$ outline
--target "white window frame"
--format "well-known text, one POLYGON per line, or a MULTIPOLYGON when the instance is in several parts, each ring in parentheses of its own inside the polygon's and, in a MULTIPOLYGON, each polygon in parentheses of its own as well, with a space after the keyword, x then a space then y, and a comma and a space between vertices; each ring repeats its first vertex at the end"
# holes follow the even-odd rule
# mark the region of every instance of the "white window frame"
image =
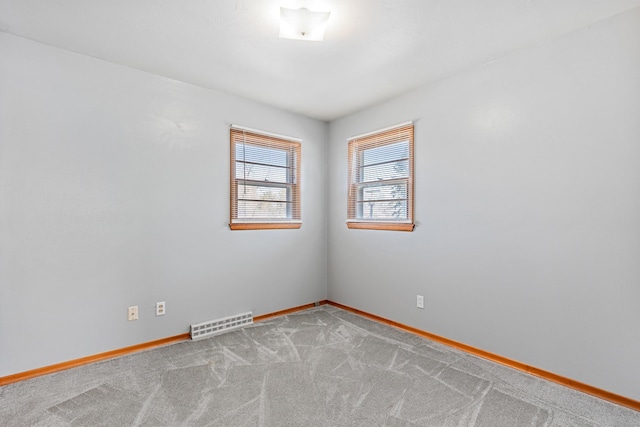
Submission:
MULTIPOLYGON (((232 230, 281 229, 295 229, 301 227, 301 197, 300 176, 301 154, 301 140, 299 139, 234 125, 232 125, 230 131, 230 221, 229 225, 232 230), (280 150, 285 152, 286 160, 287 177, 286 182, 258 181, 236 176, 236 164, 243 163, 243 169, 248 163, 269 167, 280 167, 273 165, 249 162, 243 157, 239 160, 235 150, 238 145, 247 146, 254 146, 269 150, 280 150), (265 218, 261 217, 241 217, 238 206, 238 202, 243 200, 240 194, 241 185, 280 188, 286 188, 286 217, 265 218)), ((270 202, 266 200, 243 199, 247 201, 270 202)))
MULTIPOLYGON (((347 227, 353 229, 366 229, 404 231, 413 231, 414 227, 414 127, 412 122, 406 122, 397 125, 353 137, 348 139, 348 152, 349 174, 347 227), (408 158, 390 159, 389 163, 406 160, 408 165, 407 177, 387 179, 382 181, 365 181, 362 172, 365 167, 370 167, 375 165, 363 165, 364 152, 370 149, 383 147, 405 141, 409 143, 408 158), (406 218, 396 218, 386 217, 378 219, 365 217, 363 210, 364 206, 363 193, 366 188, 371 187, 389 185, 393 185, 397 182, 406 186, 406 198, 398 199, 406 202, 406 218)), ((395 199, 384 198, 378 201, 390 201, 395 199)), ((384 160, 381 164, 388 163, 384 160)))

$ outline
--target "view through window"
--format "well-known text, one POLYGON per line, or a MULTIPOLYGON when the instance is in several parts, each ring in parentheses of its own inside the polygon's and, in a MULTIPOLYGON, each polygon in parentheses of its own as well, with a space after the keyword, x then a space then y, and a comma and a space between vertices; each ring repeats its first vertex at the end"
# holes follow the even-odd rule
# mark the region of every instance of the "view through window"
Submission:
POLYGON ((231 221, 230 225, 232 229, 289 228, 299 228, 301 223, 300 202, 300 184, 299 180, 301 147, 300 142, 241 129, 231 128, 231 221))
POLYGON ((349 175, 348 218, 347 223, 350 228, 362 228, 413 231, 413 124, 404 124, 399 126, 349 139, 349 175))

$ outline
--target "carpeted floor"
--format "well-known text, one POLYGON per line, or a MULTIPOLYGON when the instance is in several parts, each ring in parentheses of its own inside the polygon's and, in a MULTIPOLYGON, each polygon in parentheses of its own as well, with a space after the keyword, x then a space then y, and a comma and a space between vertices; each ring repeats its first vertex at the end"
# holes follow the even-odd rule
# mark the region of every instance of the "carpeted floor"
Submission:
POLYGON ((250 327, 201 341, 180 343, 13 384, 0 388, 0 426, 294 426, 507 426, 640 426, 640 412, 624 408, 449 348, 330 306, 322 306, 256 324, 250 327))

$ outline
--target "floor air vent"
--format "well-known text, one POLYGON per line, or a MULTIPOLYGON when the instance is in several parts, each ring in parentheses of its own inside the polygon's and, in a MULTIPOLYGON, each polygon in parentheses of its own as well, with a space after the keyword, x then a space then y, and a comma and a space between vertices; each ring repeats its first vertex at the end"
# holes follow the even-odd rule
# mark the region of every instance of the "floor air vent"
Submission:
POLYGON ((251 312, 247 312, 218 319, 190 325, 190 334, 192 340, 197 340, 230 331, 253 323, 253 317, 251 312))

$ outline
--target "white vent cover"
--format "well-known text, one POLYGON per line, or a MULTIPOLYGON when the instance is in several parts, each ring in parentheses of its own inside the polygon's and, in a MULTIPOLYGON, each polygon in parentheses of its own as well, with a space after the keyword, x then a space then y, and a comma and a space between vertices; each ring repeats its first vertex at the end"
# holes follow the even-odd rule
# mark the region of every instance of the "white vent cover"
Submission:
POLYGON ((248 312, 225 317, 218 319, 190 325, 190 333, 192 341, 216 335, 236 329, 237 329, 249 324, 253 324, 253 319, 252 312, 248 312))

